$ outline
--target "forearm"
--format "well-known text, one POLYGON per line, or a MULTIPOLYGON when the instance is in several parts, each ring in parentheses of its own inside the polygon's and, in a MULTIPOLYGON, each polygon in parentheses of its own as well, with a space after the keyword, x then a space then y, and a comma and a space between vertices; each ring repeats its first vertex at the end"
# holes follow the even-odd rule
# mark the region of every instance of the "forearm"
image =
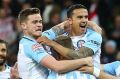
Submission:
POLYGON ((104 64, 101 64, 100 66, 100 70, 104 71, 104 64))
POLYGON ((91 21, 88 21, 88 26, 90 27, 95 31, 100 34, 102 34, 102 28, 100 27, 95 23, 91 21))
POLYGON ((74 50, 72 49, 66 48, 56 43, 54 43, 52 47, 60 54, 65 57, 69 59, 75 59, 84 58, 90 56, 94 55, 93 54, 93 53, 92 49, 90 49, 86 47, 82 47, 78 50, 74 50))
POLYGON ((56 71, 54 72, 63 73, 74 70, 85 64, 86 64, 86 59, 82 59, 70 60, 63 60, 59 61, 54 58, 51 56, 45 56, 47 57, 43 57, 45 58, 41 60, 43 61, 39 62, 44 66, 50 69, 56 71))
MULTIPOLYGON (((106 73, 102 70, 98 69, 99 68, 94 67, 93 75, 94 75, 100 79, 118 79, 114 74, 114 76, 106 73)), ((91 71, 91 73, 92 73, 92 72, 91 71)))
POLYGON ((57 72, 59 73, 63 73, 71 71, 81 67, 82 66, 86 64, 84 60, 85 59, 78 59, 74 60, 65 60, 57 62, 60 63, 56 66, 58 66, 58 68, 57 72))
POLYGON ((66 56, 69 58, 74 59, 84 58, 87 57, 92 56, 94 52, 93 51, 92 49, 82 46, 79 50, 69 50, 69 51, 66 56))
POLYGON ((52 27, 52 29, 55 33, 57 36, 63 34, 64 33, 64 29, 65 23, 66 21, 59 24, 52 27))
POLYGON ((61 45, 55 42, 53 42, 51 46, 52 47, 54 47, 52 48, 58 52, 56 53, 58 53, 64 57, 69 58, 67 59, 72 59, 67 56, 68 53, 71 49, 64 47, 61 45))
POLYGON ((101 71, 99 77, 99 79, 120 79, 116 77, 108 74, 103 71, 101 71))

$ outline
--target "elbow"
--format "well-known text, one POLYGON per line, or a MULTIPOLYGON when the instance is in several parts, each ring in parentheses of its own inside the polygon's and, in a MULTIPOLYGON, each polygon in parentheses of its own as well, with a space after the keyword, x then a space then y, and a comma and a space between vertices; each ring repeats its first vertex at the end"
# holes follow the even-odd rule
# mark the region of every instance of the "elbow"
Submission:
POLYGON ((59 67, 58 69, 55 69, 54 71, 60 74, 64 73, 63 72, 63 69, 62 71, 59 67))
POLYGON ((62 66, 58 65, 60 66, 54 66, 53 70, 56 72, 60 74, 66 72, 63 70, 65 70, 62 66))
POLYGON ((60 74, 64 73, 64 68, 63 70, 60 66, 59 68, 55 68, 54 71, 60 74))

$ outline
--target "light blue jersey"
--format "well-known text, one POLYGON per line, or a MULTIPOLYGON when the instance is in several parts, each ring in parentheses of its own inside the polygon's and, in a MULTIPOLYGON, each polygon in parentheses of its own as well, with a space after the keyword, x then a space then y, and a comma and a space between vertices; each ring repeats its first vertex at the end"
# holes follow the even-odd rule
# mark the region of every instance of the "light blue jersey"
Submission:
MULTIPOLYGON (((75 50, 77 50, 82 46, 88 47, 88 48, 92 49, 94 53, 93 58, 94 67, 95 65, 98 69, 100 65, 100 57, 101 49, 100 49, 101 47, 102 39, 101 35, 90 29, 87 29, 86 33, 84 34, 86 35, 79 36, 75 36, 71 37, 75 50)), ((95 77, 89 74, 83 73, 82 73, 79 71, 74 71, 63 74, 59 74, 53 71, 52 70, 49 74, 48 79, 96 79, 95 77)), ((55 39, 57 35, 56 35, 52 29, 50 30, 48 30, 43 33, 43 36, 45 36, 49 38, 50 39, 55 39)))
POLYGON ((12 68, 6 65, 6 67, 4 71, 0 71, 0 79, 10 79, 10 69, 12 68))
POLYGON ((104 70, 105 72, 118 77, 120 78, 120 61, 114 61, 116 62, 109 63, 104 65, 104 70))
POLYGON ((34 41, 34 39, 27 36, 24 36, 20 41, 19 47, 18 60, 18 68, 19 74, 22 79, 46 79, 48 74, 48 72, 47 68, 43 67, 40 63, 40 62, 44 57, 48 55, 41 44, 37 43, 35 39, 34 41))

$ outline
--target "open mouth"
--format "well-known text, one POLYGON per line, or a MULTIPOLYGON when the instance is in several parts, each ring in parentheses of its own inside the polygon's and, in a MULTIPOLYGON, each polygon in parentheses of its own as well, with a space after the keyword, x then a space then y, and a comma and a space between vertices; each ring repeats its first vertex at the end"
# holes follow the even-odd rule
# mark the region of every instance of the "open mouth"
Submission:
POLYGON ((36 31, 43 31, 41 29, 37 29, 36 31))
POLYGON ((83 22, 78 25, 82 28, 85 28, 87 23, 85 22, 83 22))
POLYGON ((81 28, 85 28, 87 26, 80 26, 81 28))

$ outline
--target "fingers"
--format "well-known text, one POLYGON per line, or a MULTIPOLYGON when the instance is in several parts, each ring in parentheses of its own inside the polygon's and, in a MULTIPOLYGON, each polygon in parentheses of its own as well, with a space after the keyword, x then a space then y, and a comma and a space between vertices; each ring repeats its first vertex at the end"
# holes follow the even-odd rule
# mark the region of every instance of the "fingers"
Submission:
POLYGON ((84 71, 86 70, 86 66, 80 68, 77 70, 84 71))
POLYGON ((39 37, 37 40, 37 42, 44 44, 48 39, 44 37, 39 37))
POLYGON ((79 69, 78 70, 84 73, 87 73, 86 67, 82 67, 79 69))
POLYGON ((15 69, 17 69, 18 64, 17 61, 13 67, 15 69))

